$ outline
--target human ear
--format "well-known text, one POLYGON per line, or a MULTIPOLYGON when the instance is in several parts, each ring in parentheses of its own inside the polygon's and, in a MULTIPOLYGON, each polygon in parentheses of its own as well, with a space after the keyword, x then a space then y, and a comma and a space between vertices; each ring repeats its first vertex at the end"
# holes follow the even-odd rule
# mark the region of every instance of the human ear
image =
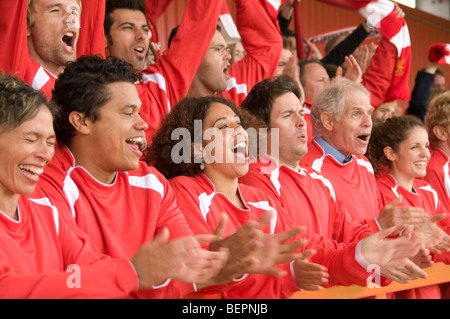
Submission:
POLYGON ((384 148, 383 151, 387 159, 392 162, 393 161, 396 159, 395 153, 391 147, 388 146, 384 148))
POLYGON ((73 111, 69 115, 69 121, 75 129, 78 132, 82 134, 88 134, 90 131, 90 124, 89 126, 90 121, 86 119, 85 115, 81 113, 73 111))
POLYGON ((324 112, 320 114, 320 119, 325 130, 326 129, 328 131, 332 131, 334 126, 334 120, 333 116, 330 113, 324 112))
POLYGON ((443 127, 439 125, 437 125, 433 127, 432 130, 435 136, 442 142, 446 141, 449 139, 449 135, 446 129, 443 127))

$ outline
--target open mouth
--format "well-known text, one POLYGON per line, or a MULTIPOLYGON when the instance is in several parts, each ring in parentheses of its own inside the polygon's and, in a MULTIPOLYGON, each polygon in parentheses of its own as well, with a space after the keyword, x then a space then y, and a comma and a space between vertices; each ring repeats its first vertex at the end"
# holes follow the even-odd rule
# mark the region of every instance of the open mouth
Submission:
POLYGON ((365 134, 357 136, 358 139, 365 143, 368 143, 369 142, 370 134, 365 134))
POLYGON ((229 63, 224 69, 223 72, 226 76, 226 77, 230 77, 228 72, 230 68, 230 67, 229 63))
POLYGON ((38 180, 40 175, 43 173, 44 169, 42 168, 30 165, 26 165, 20 164, 19 167, 20 170, 28 177, 33 180, 38 180))
POLYGON ((425 161, 418 161, 414 162, 414 165, 417 167, 422 168, 426 168, 427 164, 427 161, 423 160, 425 161))
POLYGON ((73 32, 69 31, 65 33, 62 39, 62 42, 72 51, 74 47, 75 35, 73 32))
POLYGON ((246 141, 242 141, 238 143, 237 143, 233 149, 232 148, 232 152, 236 155, 239 160, 239 162, 245 162, 245 161, 248 157, 246 141))
POLYGON ((134 51, 140 55, 145 55, 146 51, 145 53, 145 47, 141 46, 137 46, 139 47, 135 47, 134 50, 134 51))
POLYGON ((141 152, 145 151, 147 147, 147 142, 145 138, 143 137, 136 137, 128 139, 127 138, 126 143, 134 147, 141 152))

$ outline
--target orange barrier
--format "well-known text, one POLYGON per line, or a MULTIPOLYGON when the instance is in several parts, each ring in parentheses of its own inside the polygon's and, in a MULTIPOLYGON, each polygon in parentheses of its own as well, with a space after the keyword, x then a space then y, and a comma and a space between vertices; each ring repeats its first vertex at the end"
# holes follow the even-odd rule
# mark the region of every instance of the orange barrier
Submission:
POLYGON ((407 284, 402 284, 395 282, 393 282, 387 286, 383 287, 371 288, 354 285, 350 286, 335 286, 318 291, 300 291, 293 294, 291 299, 342 299, 373 298, 385 298, 387 293, 389 293, 411 289, 436 284, 450 282, 450 266, 440 262, 424 270, 428 275, 428 279, 419 279, 411 281, 407 284))

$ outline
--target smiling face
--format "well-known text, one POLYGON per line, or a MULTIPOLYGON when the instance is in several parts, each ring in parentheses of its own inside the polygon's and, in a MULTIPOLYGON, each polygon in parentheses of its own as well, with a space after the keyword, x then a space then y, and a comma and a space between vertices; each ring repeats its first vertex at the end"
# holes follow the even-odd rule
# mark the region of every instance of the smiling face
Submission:
POLYGON ((414 179, 424 177, 426 174, 426 167, 430 157, 428 135, 425 128, 419 127, 415 127, 410 130, 407 138, 400 143, 397 151, 391 149, 390 147, 386 147, 384 151, 391 164, 389 171, 390 174, 394 176, 398 183, 406 188, 410 187, 414 179))
POLYGON ((326 141, 336 149, 346 156, 353 155, 364 155, 366 152, 371 132, 372 124, 372 119, 371 119, 373 108, 370 103, 369 97, 361 91, 353 89, 346 92, 345 104, 342 112, 339 114, 337 120, 329 116, 329 126, 323 136, 326 141))
POLYGON ((149 48, 149 29, 144 13, 138 10, 122 9, 115 9, 111 14, 111 18, 113 22, 110 29, 110 34, 105 37, 105 47, 106 55, 120 58, 133 65, 133 69, 136 73, 144 70, 146 66, 146 59, 149 48))
POLYGON ((30 119, 14 129, 5 131, 0 133, 0 168, 0 189, 2 198, 16 194, 28 194, 32 193, 37 182, 45 167, 52 158, 54 153, 55 135, 53 129, 53 118, 51 113, 45 105, 42 105, 39 110, 36 116, 30 119))
MULTIPOLYGON (((294 169, 298 169, 298 164, 307 151, 307 131, 306 122, 304 118, 303 107, 300 101, 294 93, 288 92, 276 98, 274 101, 270 115, 270 125, 271 131, 278 129, 279 138, 276 142, 279 153, 279 162, 294 169)), ((274 141, 270 140, 271 146, 267 149, 272 151, 274 141)))
POLYGON ((236 179, 246 174, 248 170, 248 137, 247 133, 243 128, 239 117, 226 105, 220 103, 214 102, 207 110, 203 124, 203 144, 205 164, 204 174, 224 177, 228 179, 236 179))
POLYGON ((63 69, 67 62, 76 60, 76 46, 78 41, 79 31, 79 21, 81 10, 76 0, 38 0, 33 11, 34 19, 34 24, 28 28, 28 44, 30 55, 40 64, 45 68, 57 76, 63 69))
POLYGON ((76 140, 80 136, 84 136, 83 149, 78 155, 74 154, 77 163, 85 168, 96 178, 100 181, 105 183, 109 183, 113 181, 117 171, 127 171, 136 169, 140 159, 146 146, 144 131, 148 126, 144 120, 140 117, 139 112, 141 106, 141 102, 134 84, 126 82, 117 82, 106 85, 111 97, 109 101, 101 107, 99 119, 95 121, 85 118, 84 120, 86 124, 74 138, 73 143, 77 143, 76 140))
POLYGON ((227 49, 227 44, 224 38, 220 32, 216 30, 209 47, 193 79, 188 95, 193 96, 205 96, 213 94, 215 92, 223 92, 227 87, 227 82, 230 77, 228 74, 228 69, 230 66, 230 62, 231 56, 227 49))

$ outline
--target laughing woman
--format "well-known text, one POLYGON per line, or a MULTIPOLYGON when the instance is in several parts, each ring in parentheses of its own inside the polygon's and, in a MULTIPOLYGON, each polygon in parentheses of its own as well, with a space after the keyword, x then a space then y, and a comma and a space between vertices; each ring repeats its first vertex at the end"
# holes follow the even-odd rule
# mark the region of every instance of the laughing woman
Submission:
MULTIPOLYGON (((263 230, 266 237, 275 236, 293 228, 292 220, 288 212, 284 211, 279 203, 258 189, 238 183, 238 178, 246 174, 248 170, 249 140, 245 119, 233 103, 219 97, 210 96, 199 98, 184 98, 164 120, 160 129, 154 137, 146 158, 146 162, 153 165, 168 178, 177 196, 178 202, 192 230, 197 234, 211 234, 219 224, 224 212, 228 217, 228 223, 223 233, 225 240, 240 228, 243 224, 257 220, 270 211, 273 217, 263 230)), ((226 286, 228 290, 221 292, 223 298, 287 298, 298 289, 319 289, 320 285, 335 284, 356 284, 365 285, 369 274, 366 268, 368 262, 384 266, 389 264, 383 257, 395 255, 394 259, 401 256, 395 254, 406 250, 391 245, 407 243, 403 240, 385 241, 384 237, 393 230, 387 230, 371 236, 358 243, 352 243, 347 246, 315 235, 299 234, 307 243, 302 249, 307 248, 306 254, 290 263, 276 265, 288 275, 275 277, 241 266, 238 275, 249 274, 237 284, 226 286), (311 263, 305 262, 305 256, 309 257, 311 263)), ((398 278, 406 274, 391 268, 391 276, 401 281, 425 275, 422 271, 410 264, 410 271, 405 270, 408 278, 398 278)), ((257 259, 259 252, 256 248, 251 255, 257 259)), ((268 250, 269 246, 265 246, 262 251, 268 250)))
MULTIPOLYGON (((413 116, 407 115, 388 119, 384 121, 375 121, 373 128, 367 155, 376 171, 377 184, 380 191, 383 205, 399 197, 403 198, 400 205, 421 207, 432 217, 427 225, 433 228, 434 222, 439 221, 438 225, 443 229, 436 228, 435 231, 442 232, 441 236, 447 240, 449 236, 441 230, 449 231, 449 218, 442 220, 448 212, 447 208, 440 202, 436 192, 428 183, 421 179, 426 175, 426 169, 430 156, 428 134, 421 120, 413 116)), ((440 298, 440 292, 437 285, 400 292, 395 294, 395 298, 440 298)), ((449 263, 448 253, 434 255, 434 260, 449 263)), ((437 253, 440 247, 435 247, 437 253)), ((446 245, 444 240, 441 245, 446 245)))

